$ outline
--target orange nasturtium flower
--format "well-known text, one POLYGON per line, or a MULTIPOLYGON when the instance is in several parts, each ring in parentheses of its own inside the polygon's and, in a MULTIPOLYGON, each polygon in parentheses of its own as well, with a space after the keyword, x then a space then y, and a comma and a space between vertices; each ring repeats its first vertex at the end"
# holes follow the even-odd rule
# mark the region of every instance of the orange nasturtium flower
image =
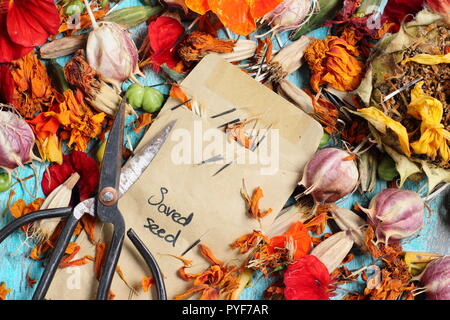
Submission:
POLYGON ((350 91, 354 90, 360 85, 364 72, 364 63, 355 58, 359 55, 357 47, 340 38, 333 36, 328 36, 325 40, 317 39, 312 42, 306 51, 304 56, 310 68, 312 73, 310 81, 311 86, 315 92, 318 92, 321 84, 328 84, 333 88, 343 91, 350 91))
POLYGON ((247 35, 256 29, 256 20, 262 17, 266 14, 275 9, 284 0, 186 0, 185 3, 191 10, 203 16, 208 11, 214 12, 218 17, 224 26, 228 28, 232 31, 240 35, 246 36, 247 35))
POLYGON ((296 259, 300 258, 308 254, 311 249, 311 238, 307 229, 304 224, 299 221, 294 223, 288 231, 282 235, 273 237, 270 239, 269 250, 272 251, 276 250, 278 248, 285 248, 287 244, 290 240, 294 246, 293 258, 296 259))

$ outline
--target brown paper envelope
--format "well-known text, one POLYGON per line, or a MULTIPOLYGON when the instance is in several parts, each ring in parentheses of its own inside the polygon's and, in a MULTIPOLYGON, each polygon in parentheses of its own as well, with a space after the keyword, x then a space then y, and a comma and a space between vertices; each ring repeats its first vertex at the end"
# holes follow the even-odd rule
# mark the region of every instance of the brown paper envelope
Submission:
MULTIPOLYGON (((250 78, 237 68, 214 55, 209 55, 197 66, 181 85, 188 93, 200 101, 205 111, 201 119, 183 107, 171 110, 178 102, 170 99, 139 145, 138 149, 153 137, 172 119, 178 120, 170 136, 147 170, 119 202, 119 207, 125 219, 128 228, 133 228, 155 256, 164 274, 169 298, 186 290, 190 284, 180 279, 176 273, 183 263, 168 255, 180 255, 188 247, 202 236, 202 242, 211 248, 218 258, 229 263, 239 265, 244 258, 228 247, 236 238, 255 229, 267 229, 297 184, 303 166, 317 148, 322 134, 320 125, 288 102, 250 78), (216 128, 224 121, 208 116, 228 109, 230 105, 236 107, 241 118, 262 113, 260 124, 263 128, 270 125, 279 131, 279 168, 275 175, 261 175, 261 164, 238 163, 237 159, 220 173, 214 175, 226 162, 196 165, 203 155, 195 163, 173 164, 173 150, 180 145, 179 134, 183 129, 193 135, 197 125, 225 138, 223 131, 216 128), (249 193, 259 186, 263 189, 265 197, 260 202, 260 209, 273 209, 273 213, 260 221, 250 218, 246 213, 245 203, 240 194, 243 179, 249 193), (166 230, 160 236, 172 235, 164 240, 155 234, 156 230, 166 230), (172 220, 174 209, 178 218, 183 217, 178 223, 172 220), (192 213, 191 221, 185 220, 192 213), (157 205, 162 199, 164 191, 164 201, 157 205), (149 230, 157 225, 157 229, 149 230), (177 235, 174 246, 173 239, 177 235), (216 84, 221 83, 222 88, 216 84)), ((144 276, 150 276, 150 272, 127 238, 119 264, 129 285, 116 275, 112 285, 112 290, 118 299, 138 298, 143 299, 151 298, 153 293, 143 294, 139 284, 144 276)), ((47 297, 57 299, 92 299, 97 286, 92 266, 83 266, 83 288, 76 290, 67 289, 68 270, 59 271, 47 297), (90 282, 84 278, 88 272, 92 273, 90 282)), ((188 271, 195 272, 207 268, 208 264, 199 254, 198 247, 186 253, 185 258, 193 260, 193 267, 188 271)), ((232 159, 238 155, 245 158, 250 151, 232 141, 227 143, 233 147, 229 154, 232 159)), ((84 245, 84 254, 95 255, 94 246, 84 245)), ((109 227, 102 228, 102 239, 109 239, 109 227)))

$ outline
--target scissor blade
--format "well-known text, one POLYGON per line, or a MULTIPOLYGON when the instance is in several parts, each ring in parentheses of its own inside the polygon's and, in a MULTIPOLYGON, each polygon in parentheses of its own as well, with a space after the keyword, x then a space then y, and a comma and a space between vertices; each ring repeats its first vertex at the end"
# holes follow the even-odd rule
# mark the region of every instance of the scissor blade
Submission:
MULTIPOLYGON (((99 186, 99 194, 97 202, 97 216, 104 222, 110 221, 111 216, 115 210, 109 210, 111 206, 104 206, 102 201, 110 201, 112 200, 101 199, 103 192, 107 187, 110 190, 118 190, 123 156, 124 127, 125 115, 126 98, 123 97, 119 109, 116 114, 112 127, 109 134, 103 157, 100 177, 99 186)), ((109 198, 114 198, 113 192, 108 192, 109 198)))
POLYGON ((120 178, 119 193, 119 197, 128 191, 131 187, 138 179, 146 169, 164 144, 175 124, 177 120, 173 120, 165 127, 148 143, 135 154, 122 168, 120 178))
MULTIPOLYGON (((134 155, 121 169, 119 191, 119 198, 129 190, 142 174, 152 161, 165 142, 169 134, 173 128, 177 120, 172 120, 165 128, 134 155)), ((94 216, 95 200, 94 198, 89 198, 78 204, 74 210, 74 215, 80 219, 82 215, 86 213, 94 216)))

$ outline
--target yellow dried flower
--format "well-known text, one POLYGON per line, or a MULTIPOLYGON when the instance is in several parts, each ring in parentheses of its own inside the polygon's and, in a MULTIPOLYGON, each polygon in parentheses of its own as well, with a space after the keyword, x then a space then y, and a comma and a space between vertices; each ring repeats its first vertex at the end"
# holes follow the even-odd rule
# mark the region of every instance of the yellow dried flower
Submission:
POLYGON ((396 121, 386 115, 380 110, 374 107, 370 107, 368 108, 358 109, 358 115, 366 119, 371 124, 380 132, 384 134, 386 133, 386 129, 388 128, 394 132, 398 137, 401 148, 405 155, 410 156, 411 154, 409 146, 409 140, 406 128, 399 122, 396 121))
POLYGON ((421 64, 430 65, 434 65, 444 63, 450 63, 450 53, 448 53, 444 55, 436 55, 422 54, 418 54, 412 57, 408 58, 407 58, 401 62, 402 65, 406 64, 406 63, 411 61, 414 62, 421 64))
POLYGON ((408 114, 421 121, 421 136, 418 141, 411 143, 411 146, 416 153, 421 154, 426 154, 434 160, 439 152, 444 162, 448 162, 450 159, 450 150, 449 146, 450 136, 450 132, 444 129, 444 125, 441 122, 443 115, 443 107, 440 101, 430 96, 426 95, 422 88, 424 82, 422 81, 417 83, 411 93, 411 101, 408 107, 408 114))

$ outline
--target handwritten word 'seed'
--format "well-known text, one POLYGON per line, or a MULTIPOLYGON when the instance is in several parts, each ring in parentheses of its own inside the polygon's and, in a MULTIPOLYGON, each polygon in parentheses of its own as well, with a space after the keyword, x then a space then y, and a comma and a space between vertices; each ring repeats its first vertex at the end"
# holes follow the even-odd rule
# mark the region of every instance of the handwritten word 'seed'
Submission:
MULTIPOLYGON (((152 199, 156 196, 153 195, 149 197, 148 202, 149 205, 156 207, 157 211, 162 214, 171 219, 175 224, 185 227, 191 222, 194 216, 194 213, 189 214, 188 216, 184 216, 164 202, 165 196, 169 192, 167 188, 161 186, 160 191, 160 198, 158 202, 152 199)), ((151 233, 160 238, 171 244, 174 248, 181 233, 181 228, 175 233, 168 233, 168 231, 162 228, 157 224, 155 220, 151 218, 147 218, 147 225, 144 225, 151 233)))

